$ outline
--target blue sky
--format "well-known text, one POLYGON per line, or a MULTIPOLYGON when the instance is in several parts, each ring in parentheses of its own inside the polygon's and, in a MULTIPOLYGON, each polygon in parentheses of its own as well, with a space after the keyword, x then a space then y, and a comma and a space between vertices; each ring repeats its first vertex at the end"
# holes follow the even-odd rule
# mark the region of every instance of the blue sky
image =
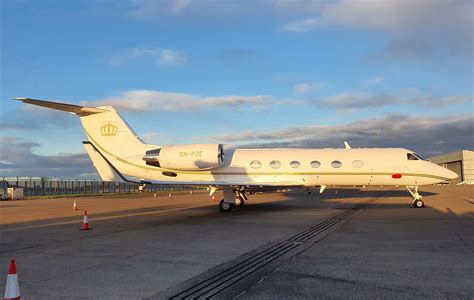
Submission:
POLYGON ((425 0, 402 1, 348 0, 331 1, 281 0, 232 1, 185 0, 165 1, 138 0, 54 1, 1 0, 1 56, 0 175, 20 175, 86 177, 95 175, 80 142, 85 139, 79 120, 72 116, 29 107, 12 101, 11 97, 27 97, 93 105, 112 104, 118 108, 135 131, 148 142, 161 145, 206 142, 223 142, 233 146, 340 147, 343 140, 348 140, 356 147, 406 147, 429 156, 463 148, 473 148, 473 1, 425 0))

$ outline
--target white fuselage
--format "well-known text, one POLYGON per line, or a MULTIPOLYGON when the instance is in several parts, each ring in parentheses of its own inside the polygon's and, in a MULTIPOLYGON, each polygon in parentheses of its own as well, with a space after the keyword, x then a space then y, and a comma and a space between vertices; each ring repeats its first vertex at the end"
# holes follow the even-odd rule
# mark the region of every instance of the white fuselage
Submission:
POLYGON ((398 148, 372 148, 368 149, 239 149, 226 151, 223 167, 205 171, 183 171, 169 170, 147 165, 142 159, 142 155, 131 156, 118 159, 113 159, 112 163, 126 175, 157 182, 186 183, 223 183, 235 185, 290 186, 308 186, 331 185, 345 186, 392 185, 424 185, 442 182, 451 179, 453 172, 429 162, 421 160, 408 160, 407 155, 411 151, 398 148), (174 173, 175 177, 162 175, 167 171, 174 173))

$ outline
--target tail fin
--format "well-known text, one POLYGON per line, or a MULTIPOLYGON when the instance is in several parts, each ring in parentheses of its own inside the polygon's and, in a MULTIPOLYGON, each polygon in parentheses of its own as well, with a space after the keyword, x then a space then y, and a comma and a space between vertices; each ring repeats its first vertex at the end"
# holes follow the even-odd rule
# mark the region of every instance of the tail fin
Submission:
POLYGON ((133 131, 114 108, 110 106, 96 107, 88 107, 56 102, 27 98, 13 98, 19 100, 25 103, 68 112, 79 116, 88 139, 100 150, 108 154, 112 154, 119 157, 143 154, 149 148, 133 131))

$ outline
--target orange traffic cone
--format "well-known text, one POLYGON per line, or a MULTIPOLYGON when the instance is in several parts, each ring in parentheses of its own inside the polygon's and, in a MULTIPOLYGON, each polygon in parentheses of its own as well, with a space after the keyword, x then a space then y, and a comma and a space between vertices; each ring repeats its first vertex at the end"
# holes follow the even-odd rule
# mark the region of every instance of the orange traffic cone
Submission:
POLYGON ((16 268, 15 260, 11 259, 9 266, 9 270, 6 283, 5 289, 4 300, 20 300, 20 294, 18 276, 16 268))
POLYGON ((83 227, 78 230, 90 230, 93 228, 89 227, 87 211, 86 209, 84 212, 84 214, 82 226, 83 227))
POLYGON ((77 204, 75 199, 74 201, 73 206, 74 211, 75 210, 78 210, 77 204))

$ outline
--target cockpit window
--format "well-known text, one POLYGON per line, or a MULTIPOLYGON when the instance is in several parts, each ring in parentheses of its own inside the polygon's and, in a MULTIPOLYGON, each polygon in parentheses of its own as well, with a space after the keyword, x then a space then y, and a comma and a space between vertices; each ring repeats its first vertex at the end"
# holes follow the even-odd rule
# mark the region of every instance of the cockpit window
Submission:
POLYGON ((407 153, 407 159, 410 160, 425 160, 422 157, 415 153, 407 153))

